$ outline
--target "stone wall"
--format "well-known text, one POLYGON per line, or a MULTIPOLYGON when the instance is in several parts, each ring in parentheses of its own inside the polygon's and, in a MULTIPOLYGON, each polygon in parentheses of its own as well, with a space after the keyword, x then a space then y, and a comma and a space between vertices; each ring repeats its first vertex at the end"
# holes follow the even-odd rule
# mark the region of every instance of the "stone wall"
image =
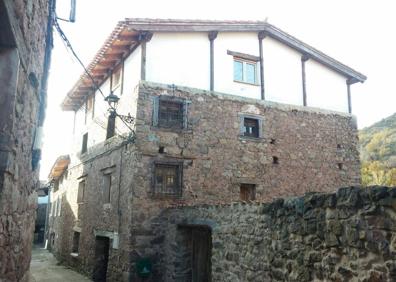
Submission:
POLYGON ((34 190, 38 185, 38 161, 40 157, 40 140, 35 140, 36 133, 44 118, 46 80, 51 43, 51 30, 47 31, 50 0, 0 0, 0 87, 1 91, 0 100, 0 261, 0 281, 26 281, 30 262, 34 228, 35 213, 37 198, 34 190))
MULTIPOLYGON (((139 88, 138 106, 136 125, 137 164, 133 166, 132 197, 130 204, 133 208, 131 219, 131 243, 136 254, 133 259, 142 256, 154 257, 162 250, 151 224, 151 219, 157 216, 163 209, 172 205, 190 205, 228 203, 240 200, 240 183, 253 183, 256 187, 256 201, 270 201, 276 198, 303 194, 310 191, 321 192, 331 192, 340 187, 360 184, 359 156, 357 149, 357 131, 353 116, 306 107, 291 106, 188 88, 177 88, 173 90, 166 86, 142 81, 139 88), (153 106, 153 99, 161 95, 170 95, 188 100, 188 130, 177 131, 166 130, 152 126, 153 106), (152 189, 153 161, 165 161, 171 160, 183 162, 183 189, 181 198, 153 198, 150 193, 152 189), (263 117, 263 136, 258 139, 251 139, 240 136, 240 117, 243 113, 263 117), (273 157, 278 157, 278 163, 273 163, 273 157), (159 153, 159 147, 163 147, 164 153, 159 153)), ((132 273, 136 272, 132 263, 132 273)))
POLYGON ((189 88, 179 88, 172 90, 166 86, 147 82, 142 82, 139 89, 138 108, 136 122, 136 144, 142 158, 140 168, 135 172, 138 177, 137 194, 146 197, 150 187, 150 178, 143 176, 151 175, 150 162, 156 159, 172 159, 184 161, 182 202, 205 203, 217 203, 221 199, 227 202, 239 199, 239 183, 256 183, 256 200, 269 201, 277 197, 299 195, 309 191, 322 192, 329 192, 341 187, 360 184, 360 164, 357 146, 358 137, 356 123, 353 117, 349 115, 306 107, 292 106, 236 96, 210 92, 189 88), (188 126, 186 130, 167 130, 153 126, 153 99, 160 95, 166 95, 183 98, 189 101, 187 113, 188 126), (262 138, 247 138, 240 135, 240 116, 245 114, 262 117, 262 138), (164 154, 159 154, 159 147, 164 147, 164 154), (274 164, 274 156, 278 160, 274 164))
POLYGON ((302 197, 279 199, 271 203, 235 203, 227 205, 190 207, 180 207, 166 210, 151 222, 156 236, 152 242, 160 242, 161 255, 153 258, 157 268, 154 273, 161 274, 161 281, 179 281, 175 278, 189 272, 190 264, 185 265, 192 253, 186 252, 184 227, 207 226, 211 228, 212 236, 212 281, 374 281, 396 281, 396 188, 376 187, 365 188, 354 187, 340 189, 335 193, 311 193, 302 197))

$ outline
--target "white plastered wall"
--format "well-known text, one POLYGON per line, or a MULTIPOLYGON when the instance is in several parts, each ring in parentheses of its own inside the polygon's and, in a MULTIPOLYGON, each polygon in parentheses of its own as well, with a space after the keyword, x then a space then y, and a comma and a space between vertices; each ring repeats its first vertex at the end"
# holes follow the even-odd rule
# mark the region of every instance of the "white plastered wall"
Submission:
POLYGON ((301 54, 293 49, 267 36, 263 41, 264 76, 265 96, 266 100, 271 101, 296 105, 303 105, 302 77, 301 62, 301 54))
MULTIPOLYGON (((83 136, 88 131, 88 148, 105 141, 109 106, 98 89, 95 93, 94 115, 91 114, 87 115, 87 120, 85 124, 85 101, 82 106, 76 113, 75 121, 74 146, 74 152, 78 153, 81 151, 83 136)), ((122 94, 119 88, 116 93, 120 98, 117 109, 118 113, 126 115, 129 113, 134 117, 136 114, 136 98, 135 88, 138 84, 140 79, 141 49, 139 46, 124 62, 122 92, 122 94)), ((99 86, 105 97, 110 94, 110 78, 108 78, 99 86)), ((116 133, 122 134, 127 132, 128 130, 118 117, 116 120, 116 133)))
POLYGON ((307 98, 307 106, 320 108, 343 112, 348 112, 348 107, 346 79, 345 77, 311 59, 306 62, 306 76, 307 98))
POLYGON ((202 89, 209 89, 210 78, 209 69, 210 47, 207 33, 154 33, 153 38, 146 44, 146 80, 149 81, 167 84, 172 84, 202 89))
POLYGON ((259 55, 259 45, 257 33, 253 32, 222 32, 224 33, 219 33, 214 42, 214 91, 221 92, 251 98, 260 99, 261 95, 260 90, 260 83, 259 62, 257 62, 257 85, 245 84, 247 83, 234 82, 233 77, 233 56, 227 54, 227 50, 256 56, 257 58, 259 55))

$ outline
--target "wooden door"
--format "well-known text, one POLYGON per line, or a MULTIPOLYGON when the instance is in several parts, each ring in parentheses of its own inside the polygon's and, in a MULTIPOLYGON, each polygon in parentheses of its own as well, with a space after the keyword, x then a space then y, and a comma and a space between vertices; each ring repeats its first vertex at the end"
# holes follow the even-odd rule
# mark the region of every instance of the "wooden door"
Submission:
POLYGON ((192 282, 207 282, 211 281, 211 259, 212 243, 211 232, 209 228, 192 228, 192 282))
POLYGON ((106 282, 107 271, 109 252, 109 238, 105 237, 98 236, 96 237, 95 246, 95 259, 94 264, 95 262, 93 273, 93 281, 96 282, 106 282))

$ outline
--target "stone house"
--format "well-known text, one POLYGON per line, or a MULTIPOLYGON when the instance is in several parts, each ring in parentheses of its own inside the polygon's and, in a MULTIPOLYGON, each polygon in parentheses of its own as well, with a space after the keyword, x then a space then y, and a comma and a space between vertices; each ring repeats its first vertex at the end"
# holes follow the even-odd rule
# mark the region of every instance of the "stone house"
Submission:
MULTIPOLYGON (((311 191, 331 192, 342 186, 359 185, 360 179, 356 121, 351 113, 351 84, 364 81, 366 77, 279 29, 265 22, 205 21, 126 19, 118 24, 88 67, 89 75, 84 73, 64 99, 61 109, 75 112, 74 125, 74 143, 69 155, 60 157, 55 163, 49 177, 52 182, 49 230, 53 252, 66 263, 92 276, 97 281, 138 281, 150 272, 152 281, 172 281, 171 274, 160 272, 168 262, 162 247, 166 236, 159 235, 154 231, 161 223, 154 220, 168 207, 189 205, 207 205, 246 201, 266 202, 278 197, 304 194, 311 191)), ((195 240, 206 238, 207 231, 195 230, 195 240)), ((197 273, 206 267, 201 265, 186 272, 197 273)), ((208 277, 201 277, 197 281, 204 281, 208 277)))
POLYGON ((41 149, 41 135, 46 103, 46 90, 48 73, 52 44, 52 27, 54 0, 0 0, 0 168, 0 281, 27 281, 30 262, 33 238, 37 200, 35 189, 39 187, 39 165, 41 149))

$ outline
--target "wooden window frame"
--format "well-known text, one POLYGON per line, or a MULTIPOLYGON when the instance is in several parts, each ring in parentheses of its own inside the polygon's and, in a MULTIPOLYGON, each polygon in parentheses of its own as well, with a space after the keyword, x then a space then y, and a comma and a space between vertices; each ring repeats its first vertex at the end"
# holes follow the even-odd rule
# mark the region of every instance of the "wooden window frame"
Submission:
POLYGON ((120 64, 112 70, 110 78, 110 90, 114 92, 118 90, 119 88, 119 94, 122 95, 123 89, 124 68, 124 62, 123 62, 120 64), (119 73, 119 77, 118 82, 117 84, 114 84, 114 80, 115 78, 118 73, 119 73))
POLYGON ((85 178, 84 180, 81 180, 78 184, 77 199, 77 203, 79 204, 84 203, 85 199, 86 182, 85 178))
POLYGON ((81 232, 75 231, 73 231, 72 246, 72 248, 71 253, 74 254, 78 254, 79 252, 80 247, 79 249, 80 242, 81 232))
POLYGON ((106 140, 111 138, 111 137, 115 136, 116 122, 116 113, 112 111, 108 117, 106 133, 106 140))
POLYGON ((256 199, 256 184, 248 183, 240 183, 240 200, 245 201, 255 201, 256 199), (249 194, 245 200, 244 196, 247 194, 249 194), (243 191, 244 190, 246 191, 243 191))
POLYGON ((83 134, 82 146, 81 150, 81 154, 83 154, 87 152, 88 150, 88 132, 84 133, 86 134, 83 134))
POLYGON ((111 204, 111 201, 112 175, 111 173, 104 173, 103 176, 103 204, 111 204))
POLYGON ((153 164, 152 182, 151 193, 152 197, 157 198, 181 198, 183 189, 183 163, 179 161, 173 161, 170 160, 166 161, 154 161, 153 164), (175 169, 175 174, 176 184, 171 193, 165 192, 166 188, 162 187, 159 192, 157 181, 157 172, 160 167, 167 167, 167 168, 171 167, 175 169))

